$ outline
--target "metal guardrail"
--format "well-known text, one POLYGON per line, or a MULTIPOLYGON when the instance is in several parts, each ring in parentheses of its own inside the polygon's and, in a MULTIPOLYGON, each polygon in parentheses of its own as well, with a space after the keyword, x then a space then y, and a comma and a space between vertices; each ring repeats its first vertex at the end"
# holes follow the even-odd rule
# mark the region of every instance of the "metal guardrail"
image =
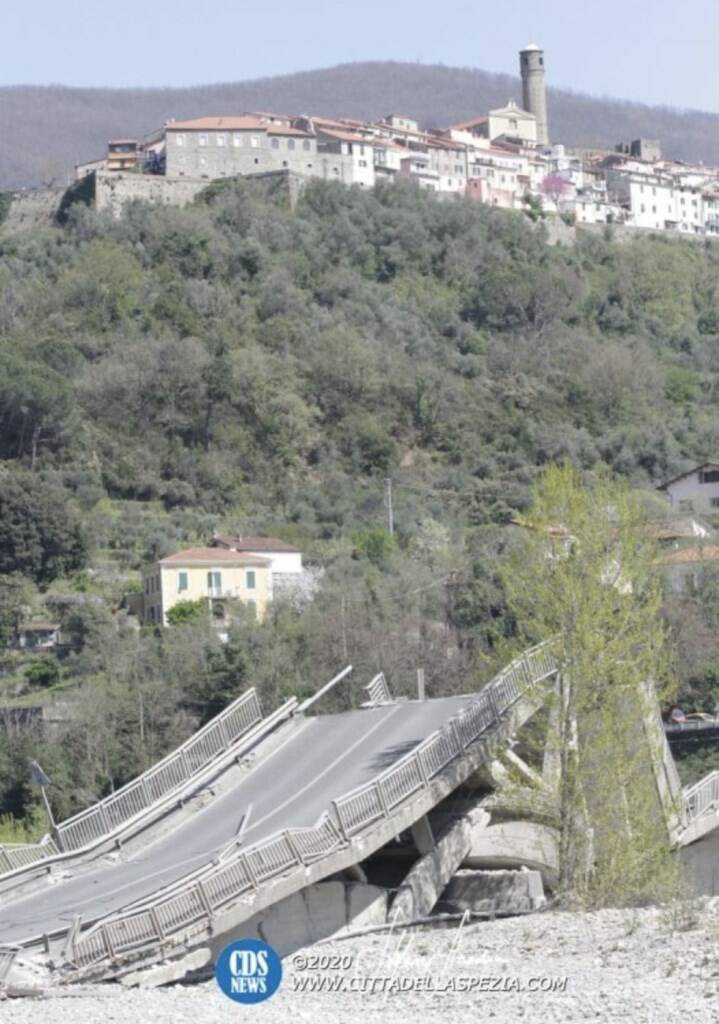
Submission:
POLYGON ((475 699, 404 758, 370 782, 355 789, 332 803, 337 822, 327 811, 313 828, 284 830, 206 868, 202 873, 194 873, 185 888, 161 895, 138 910, 99 923, 73 941, 69 961, 78 969, 95 966, 146 946, 160 943, 191 925, 210 921, 217 910, 245 893, 258 890, 263 883, 294 868, 305 866, 349 845, 353 836, 381 819, 390 817, 398 806, 421 790, 428 788, 433 778, 499 719, 531 686, 535 686, 556 672, 557 664, 546 642, 526 652, 500 673, 475 699))
POLYGON ((46 836, 39 844, 5 844, 0 847, 0 874, 16 870, 18 868, 30 866, 51 857, 56 856, 61 852, 52 838, 46 836))
POLYGON ((185 783, 262 717, 259 701, 255 690, 251 689, 236 700, 178 748, 140 776, 87 810, 79 813, 57 826, 57 833, 64 851, 78 850, 110 833, 185 783))
POLYGON ((364 689, 368 696, 369 703, 381 703, 391 701, 391 695, 383 672, 379 672, 364 689))
POLYGON ((683 791, 683 807, 685 818, 687 824, 706 814, 719 809, 719 771, 715 770, 699 781, 683 791))
POLYGON ((57 842, 48 836, 36 845, 0 846, 0 875, 65 853, 78 851, 104 838, 184 785, 216 757, 262 719, 261 707, 255 690, 251 689, 238 698, 179 747, 141 775, 99 802, 56 826, 57 842))
POLYGON ((18 951, 16 948, 6 947, 0 947, 0 988, 2 988, 17 955, 18 951))
POLYGON ((673 737, 686 733, 719 731, 719 718, 717 717, 710 720, 691 720, 676 722, 665 722, 663 727, 667 736, 673 737))
POLYGON ((478 697, 401 760, 376 778, 333 802, 342 833, 349 838, 380 818, 388 815, 400 803, 428 784, 448 763, 456 758, 507 710, 527 689, 556 671, 556 664, 546 644, 525 653, 521 658, 512 663, 481 691, 478 697))

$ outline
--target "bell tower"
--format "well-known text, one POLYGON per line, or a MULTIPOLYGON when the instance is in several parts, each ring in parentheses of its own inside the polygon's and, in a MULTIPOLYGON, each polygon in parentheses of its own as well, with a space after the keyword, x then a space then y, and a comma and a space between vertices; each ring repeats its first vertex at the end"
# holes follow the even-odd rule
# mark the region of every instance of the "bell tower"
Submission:
POLYGON ((523 108, 535 116, 537 124, 537 141, 539 146, 545 146, 549 144, 548 122, 547 116, 545 78, 544 51, 533 42, 520 51, 520 68, 522 83, 523 108))

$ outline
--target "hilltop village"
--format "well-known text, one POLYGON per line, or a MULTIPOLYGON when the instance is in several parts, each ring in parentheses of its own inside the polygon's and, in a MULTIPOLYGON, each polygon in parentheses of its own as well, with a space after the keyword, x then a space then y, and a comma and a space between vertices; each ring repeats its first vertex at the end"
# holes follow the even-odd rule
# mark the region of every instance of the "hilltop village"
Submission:
POLYGON ((615 150, 574 148, 551 140, 546 98, 544 52, 532 43, 521 51, 522 107, 510 98, 505 106, 446 128, 425 128, 409 116, 390 114, 376 122, 300 114, 246 112, 233 116, 208 115, 189 120, 173 120, 142 138, 112 140, 104 157, 76 165, 77 180, 93 176, 112 192, 115 212, 125 202, 138 197, 173 204, 186 202, 210 181, 241 176, 288 176, 300 184, 310 178, 328 179, 368 189, 378 183, 404 179, 444 197, 462 195, 499 208, 524 211, 534 218, 550 213, 571 224, 612 224, 698 236, 719 234, 719 168, 662 159, 660 141, 643 138, 618 144, 615 150))

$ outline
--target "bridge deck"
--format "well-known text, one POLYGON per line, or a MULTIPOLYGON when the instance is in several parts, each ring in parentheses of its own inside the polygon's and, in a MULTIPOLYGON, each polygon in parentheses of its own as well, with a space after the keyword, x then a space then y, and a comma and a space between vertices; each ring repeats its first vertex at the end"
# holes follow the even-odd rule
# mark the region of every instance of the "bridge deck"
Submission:
POLYGON ((92 870, 0 907, 0 944, 13 943, 71 926, 74 915, 81 914, 84 922, 102 917, 152 893, 207 863, 218 851, 233 840, 244 811, 252 803, 252 813, 242 839, 247 845, 288 827, 311 826, 335 798, 368 781, 410 751, 472 698, 466 696, 391 705, 307 719, 286 730, 286 738, 232 789, 212 800, 175 831, 124 860, 92 870))

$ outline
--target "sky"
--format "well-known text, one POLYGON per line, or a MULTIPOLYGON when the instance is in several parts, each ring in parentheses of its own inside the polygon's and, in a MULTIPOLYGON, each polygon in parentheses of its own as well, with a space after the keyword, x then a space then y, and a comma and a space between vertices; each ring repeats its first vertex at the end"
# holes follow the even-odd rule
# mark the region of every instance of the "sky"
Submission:
POLYGON ((182 86, 253 79, 355 61, 376 60, 418 61, 517 74, 517 50, 531 41, 545 48, 548 84, 598 96, 626 98, 654 104, 719 111, 719 76, 715 75, 719 17, 718 0, 516 0, 239 0, 115 0, 103 3, 49 0, 9 0, 3 12, 0 84, 60 84, 78 86, 182 86))

